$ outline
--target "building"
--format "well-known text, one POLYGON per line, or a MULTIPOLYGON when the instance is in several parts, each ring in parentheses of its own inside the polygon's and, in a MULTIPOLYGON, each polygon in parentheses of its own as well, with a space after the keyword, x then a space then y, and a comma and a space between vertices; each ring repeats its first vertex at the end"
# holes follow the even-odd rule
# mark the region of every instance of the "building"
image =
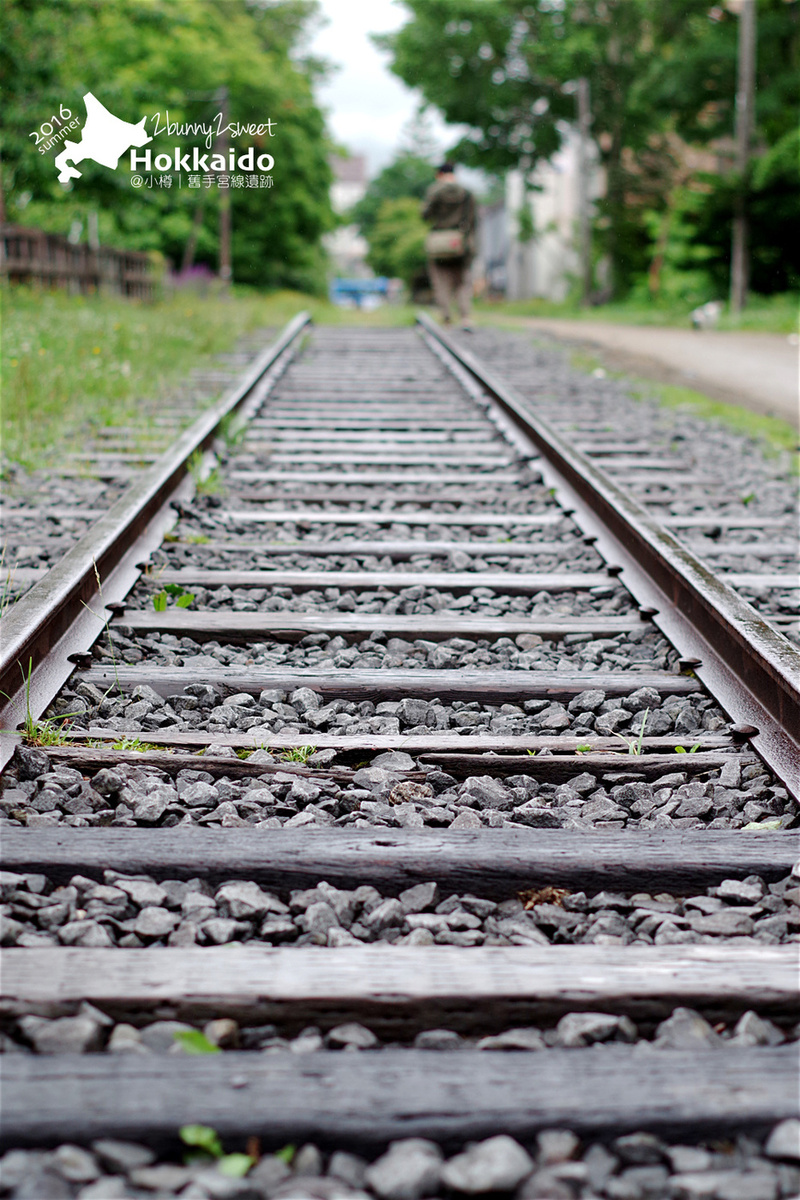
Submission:
MULTIPOLYGON (((537 166, 531 178, 534 190, 525 190, 523 172, 511 170, 506 177, 503 203, 482 207, 480 214, 475 277, 480 289, 488 295, 502 295, 511 300, 542 298, 557 302, 565 300, 580 270, 577 250, 579 215, 578 132, 571 130, 566 133, 561 148, 552 159, 537 166), (520 212, 527 203, 529 220, 521 219, 520 212)), ((604 182, 594 146, 590 144, 590 198, 595 199, 602 194, 604 182)))
MULTIPOLYGON (((330 257, 334 275, 347 278, 368 278, 373 274, 366 264, 367 244, 356 225, 341 225, 324 237, 323 243, 330 257)), ((363 197, 367 186, 366 161, 363 156, 355 155, 346 158, 337 156, 330 159, 330 165, 335 175, 330 194, 332 208, 338 214, 344 214, 363 197)))

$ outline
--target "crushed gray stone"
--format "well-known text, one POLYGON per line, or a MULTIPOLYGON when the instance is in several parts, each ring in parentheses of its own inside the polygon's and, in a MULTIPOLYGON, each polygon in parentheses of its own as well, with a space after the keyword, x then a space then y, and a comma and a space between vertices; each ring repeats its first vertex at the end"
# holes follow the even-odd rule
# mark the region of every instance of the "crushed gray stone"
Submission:
POLYGON ((148 1146, 109 1139, 97 1140, 89 1148, 65 1143, 52 1149, 9 1149, 0 1160, 0 1194, 11 1200, 125 1200, 157 1194, 163 1200, 180 1195, 186 1200, 433 1200, 472 1196, 502 1196, 520 1200, 780 1200, 788 1200, 800 1192, 800 1122, 791 1118, 776 1125, 764 1138, 741 1134, 697 1144, 670 1143, 645 1130, 602 1141, 584 1141, 567 1128, 544 1130, 526 1147, 504 1133, 462 1147, 447 1155, 436 1142, 414 1137, 392 1143, 371 1160, 342 1148, 327 1152, 309 1142, 296 1148, 290 1162, 268 1152, 239 1180, 221 1174, 210 1160, 187 1166, 157 1159, 148 1146))

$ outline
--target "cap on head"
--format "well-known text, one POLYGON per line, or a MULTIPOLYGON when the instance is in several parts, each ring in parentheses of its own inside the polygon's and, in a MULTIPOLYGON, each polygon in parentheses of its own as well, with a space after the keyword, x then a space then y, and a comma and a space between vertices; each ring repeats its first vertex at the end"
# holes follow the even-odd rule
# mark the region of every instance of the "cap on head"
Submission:
POLYGON ((455 173, 455 165, 451 162, 445 161, 436 168, 436 174, 438 175, 455 173))

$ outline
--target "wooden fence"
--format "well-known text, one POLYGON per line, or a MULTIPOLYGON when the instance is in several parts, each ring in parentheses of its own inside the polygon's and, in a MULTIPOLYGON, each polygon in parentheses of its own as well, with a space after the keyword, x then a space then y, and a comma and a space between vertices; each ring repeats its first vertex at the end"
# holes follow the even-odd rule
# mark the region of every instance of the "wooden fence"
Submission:
POLYGON ((21 283, 36 282, 44 286, 63 288, 72 292, 91 292, 103 290, 125 296, 150 299, 155 295, 156 281, 153 263, 147 253, 121 250, 100 246, 96 250, 85 244, 72 244, 65 237, 6 223, 2 228, 0 243, 0 276, 12 282, 21 283))

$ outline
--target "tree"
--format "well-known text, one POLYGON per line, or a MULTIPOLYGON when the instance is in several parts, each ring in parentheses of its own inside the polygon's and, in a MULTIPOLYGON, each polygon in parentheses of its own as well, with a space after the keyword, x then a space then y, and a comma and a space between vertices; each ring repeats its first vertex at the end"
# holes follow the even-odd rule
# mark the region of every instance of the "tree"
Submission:
MULTIPOLYGON (((193 228, 199 191, 182 188, 134 190, 123 164, 114 172, 87 161, 81 165, 82 177, 70 191, 57 183, 52 161, 57 149, 41 156, 27 135, 62 104, 83 119, 83 93, 90 91, 115 114, 132 121, 146 114, 148 133, 156 111, 180 123, 209 121, 219 109, 219 89, 228 88, 230 121, 248 123, 274 119, 274 137, 243 135, 230 143, 239 155, 250 143, 275 157, 274 188, 231 190, 234 280, 262 285, 324 286, 324 261, 319 238, 334 224, 328 197, 331 175, 327 160, 330 149, 322 115, 313 98, 312 83, 320 65, 300 55, 306 24, 317 8, 310 0, 283 0, 268 4, 237 0, 29 0, 3 0, 0 19, 1 67, 6 81, 2 139, 8 218, 62 233, 92 208, 100 211, 101 239, 131 248, 159 250, 179 263, 193 228)), ((195 261, 216 265, 218 189, 204 189, 195 261)), ((202 138, 163 136, 164 150, 179 142, 182 152, 206 148, 202 138)))
MULTIPOLYGON (((393 55, 392 70, 438 108, 449 122, 467 124, 471 130, 452 151, 464 163, 497 172, 516 167, 528 176, 538 161, 551 157, 561 144, 567 122, 574 122, 574 99, 563 86, 582 76, 590 81, 594 133, 606 177, 606 193, 599 205, 598 239, 612 261, 615 293, 623 293, 647 266, 651 244, 644 215, 649 210, 662 208, 674 168, 668 152, 668 135, 675 132, 685 139, 704 142, 733 132, 733 101, 735 93, 736 19, 727 7, 700 0, 475 0, 404 0, 412 18, 398 31, 375 39, 393 55)), ((768 143, 777 139, 794 120, 800 98, 800 73, 797 69, 798 0, 759 0, 759 62, 757 92, 757 126, 768 143)))
POLYGON ((435 179, 435 169, 428 159, 416 154, 403 151, 371 181, 363 197, 353 208, 350 215, 352 221, 359 225, 365 237, 369 238, 372 229, 377 221, 380 210, 385 201, 411 197, 421 200, 435 179))
POLYGON ((369 233, 369 250, 367 262, 377 274, 401 278, 411 289, 426 272, 425 238, 429 228, 421 218, 419 201, 411 196, 383 201, 369 233))

